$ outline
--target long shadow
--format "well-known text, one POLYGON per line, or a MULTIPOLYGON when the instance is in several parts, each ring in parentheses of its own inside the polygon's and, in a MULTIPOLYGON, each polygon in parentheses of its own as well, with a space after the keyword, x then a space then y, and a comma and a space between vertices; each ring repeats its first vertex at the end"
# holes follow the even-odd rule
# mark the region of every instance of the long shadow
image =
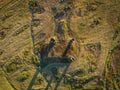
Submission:
POLYGON ((53 76, 51 76, 51 78, 46 87, 45 90, 48 90, 51 85, 51 84, 53 80, 53 76))
POLYGON ((43 49, 39 52, 41 56, 40 59, 41 57, 40 66, 41 68, 45 68, 45 67, 47 64, 45 61, 46 58, 48 58, 48 55, 51 50, 54 46, 55 45, 55 41, 52 37, 48 45, 44 48, 41 48, 43 49))
POLYGON ((96 79, 100 80, 100 76, 94 76, 88 79, 83 82, 82 83, 83 86, 93 80, 96 79))
MULTIPOLYGON (((66 73, 71 63, 69 63, 64 70, 60 78, 57 82, 55 86, 54 90, 57 90, 58 86, 59 86, 61 81, 66 73)), ((65 51, 64 52, 62 56, 65 57, 72 44, 74 40, 75 39, 71 39, 68 44, 65 51)))
MULTIPOLYGON (((67 63, 66 66, 66 67, 63 72, 59 79, 56 83, 54 90, 58 90, 57 89, 60 83, 67 71, 71 63, 70 60, 70 58, 66 57, 66 55, 72 44, 74 40, 75 39, 71 39, 68 44, 62 56, 63 57, 58 57, 60 59, 61 59, 60 63, 67 63), (64 60, 62 60, 62 59, 63 59, 64 60), (69 64, 68 65, 68 63, 69 63, 69 64)), ((51 85, 51 84, 53 80, 53 76, 52 75, 50 81, 48 81, 48 83, 45 89, 46 90, 48 90, 51 85)), ((48 61, 49 63, 50 61, 50 57, 48 61)), ((54 58, 56 57, 52 57, 54 58)), ((56 58, 57 59, 57 56, 56 58)))
POLYGON ((62 57, 66 56, 66 55, 72 44, 74 40, 73 37, 69 42, 62 56, 62 57))
POLYGON ((33 77, 27 89, 28 90, 32 90, 32 87, 39 73, 39 69, 36 69, 36 72, 35 72, 33 77))
POLYGON ((41 52, 40 50, 41 58, 43 60, 48 57, 48 55, 50 51, 54 46, 55 45, 55 41, 52 37, 48 45, 44 48, 42 48, 41 52))
POLYGON ((57 89, 60 84, 60 83, 65 75, 70 65, 71 64, 67 65, 62 74, 60 78, 57 82, 55 86, 54 90, 58 90, 57 89))
MULTIPOLYGON (((48 55, 50 51, 54 46, 55 45, 53 42, 52 43, 50 39, 50 43, 46 46, 45 50, 45 54, 44 54, 42 58, 41 56, 42 59, 40 63, 40 67, 39 65, 40 68, 36 69, 36 72, 35 72, 33 77, 27 89, 28 90, 32 90, 32 86, 33 86, 36 79, 39 73, 42 73, 42 70, 48 65, 49 65, 49 61, 51 61, 49 57, 48 56, 48 55), (44 57, 48 58, 49 59, 45 64, 44 60, 45 61, 44 57), (47 62, 48 64, 46 64, 47 62)), ((54 90, 58 90, 57 89, 60 83, 67 71, 72 61, 70 61, 70 58, 66 57, 66 55, 68 51, 69 50, 71 45, 73 44, 71 43, 75 40, 73 39, 71 39, 68 44, 62 56, 63 57, 56 57, 57 60, 57 58, 61 60, 59 63, 66 63, 66 67, 63 72, 61 76, 57 82, 56 83, 54 90)), ((51 85, 51 84, 53 80, 53 76, 51 76, 51 78, 48 82, 47 80, 48 83, 45 89, 46 90, 48 90, 51 85)), ((50 64, 55 63, 53 62, 51 63, 50 64)), ((51 58, 52 60, 52 57, 51 58)))
MULTIPOLYGON (((27 90, 32 90, 32 87, 39 73, 39 69, 36 69, 36 73, 35 71, 34 75, 31 81, 32 82, 30 82, 28 87, 27 90)), ((34 33, 32 25, 31 24, 30 29, 31 35, 33 47, 32 50, 33 48, 33 52, 36 56, 35 50, 34 37, 34 33)), ((33 13, 34 15, 33 10, 29 9, 30 12, 32 16, 32 18, 31 16, 33 22, 34 18, 33 13)))
MULTIPOLYGON (((36 79, 39 73, 43 73, 42 72, 41 64, 42 65, 45 63, 43 62, 41 62, 39 67, 37 68, 35 73, 34 74, 32 79, 27 89, 28 90, 32 90, 32 86, 33 86, 36 79)), ((53 46, 54 46, 54 44, 50 39, 50 42, 47 46, 45 50, 46 54, 45 54, 47 58, 48 56, 48 54, 53 46)), ((41 60, 43 61, 45 59, 41 60)))

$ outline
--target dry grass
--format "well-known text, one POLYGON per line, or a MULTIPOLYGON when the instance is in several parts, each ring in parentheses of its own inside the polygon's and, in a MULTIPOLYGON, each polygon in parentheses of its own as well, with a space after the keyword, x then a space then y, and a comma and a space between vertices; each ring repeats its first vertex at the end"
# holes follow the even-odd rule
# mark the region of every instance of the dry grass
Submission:
MULTIPOLYGON (((51 0, 53 1, 48 0, 42 1, 44 0, 39 0, 38 2, 40 6, 41 6, 46 10, 40 14, 36 13, 34 15, 34 19, 39 19, 39 24, 38 22, 36 26, 32 26, 32 28, 34 32, 34 42, 36 49, 42 48, 44 49, 46 45, 50 42, 50 37, 54 37, 56 41, 56 44, 53 50, 54 51, 50 51, 48 56, 62 56, 62 55, 66 48, 68 43, 69 42, 71 38, 75 38, 75 41, 70 48, 69 52, 67 54, 68 58, 73 56, 78 59, 72 63, 69 68, 68 72, 73 71, 77 69, 84 69, 85 73, 85 76, 89 78, 89 76, 95 73, 98 75, 102 76, 104 69, 106 59, 108 55, 109 50, 110 50, 117 45, 119 45, 120 41, 119 40, 120 38, 118 32, 116 35, 115 31, 120 29, 120 22, 117 17, 120 17, 120 9, 119 11, 120 5, 120 1, 118 0, 77 0, 70 4, 61 3, 57 2, 60 0, 51 0), (72 7, 71 11, 66 13, 63 17, 60 17, 57 19, 54 18, 57 13, 61 12, 65 13, 64 8, 68 6, 72 6, 72 7), (91 46, 86 49, 86 46, 91 44, 95 47, 96 43, 100 43, 101 47, 99 51, 98 49, 91 46), (57 30, 57 24, 58 26, 60 22, 61 24, 61 29, 62 29, 64 33, 59 33, 55 30, 57 30), (66 18, 67 14, 71 14, 70 24, 70 28, 68 25, 69 23, 66 18), (55 7, 59 10, 55 13, 51 9, 55 7), (92 73, 89 69, 96 65, 95 69, 92 73), (70 31, 72 34, 71 36, 68 29, 71 28, 72 31, 70 31), (61 42, 62 39, 65 42, 61 42), (78 50, 79 48, 80 46, 80 50, 78 50), (113 39, 114 36, 114 41, 113 39)), ((6 70, 6 68, 11 62, 11 60, 17 56, 19 56, 21 61, 22 61, 26 62, 15 66, 22 68, 18 68, 14 71, 7 73, 9 78, 14 75, 13 79, 10 79, 15 87, 19 90, 20 89, 26 89, 35 71, 36 63, 39 63, 38 57, 37 59, 33 54, 32 47, 33 49, 33 44, 30 30, 31 20, 31 15, 29 11, 28 0, 4 0, 0 1, 0 50, 3 51, 0 55, 0 65, 4 64, 4 70, 6 70), (22 77, 21 71, 22 72, 27 69, 29 71, 26 71, 30 74, 29 78, 22 83, 18 81, 19 80, 17 79, 22 77), (32 60, 34 59, 38 60, 38 61, 32 60)), ((113 66, 115 73, 119 71, 120 67, 119 62, 114 59, 119 59, 119 52, 116 51, 115 55, 111 57, 112 61, 111 63, 113 66)), ((0 84, 0 90, 12 90, 12 89, 3 74, 3 76, 0 80, 1 86, 0 84), (1 82, 2 80, 5 82, 1 82)), ((93 88, 94 90, 96 86, 96 81, 92 81, 84 86, 87 89, 93 88), (91 87, 91 86, 95 86, 95 87, 91 87)), ((108 77, 107 77, 111 83, 114 83, 115 87, 119 88, 117 83, 116 81, 112 82, 113 79, 112 74, 113 73, 109 73, 108 77)), ((36 85, 32 88, 38 88, 40 87, 36 85)), ((60 88, 64 89, 64 85, 60 85, 62 86, 60 88)), ((20 61, 17 58, 16 61, 20 61)), ((45 82, 45 84, 43 86, 47 84, 45 82)), ((69 1, 71 0, 66 0, 69 1)), ((109 70, 107 71, 110 72, 109 70)), ((70 86, 69 84, 68 87, 70 86)))
POLYGON ((0 67, 0 78, 1 76, 0 81, 0 90, 6 90, 4 89, 10 90, 14 90, 11 86, 7 79, 6 78, 4 73, 0 67))

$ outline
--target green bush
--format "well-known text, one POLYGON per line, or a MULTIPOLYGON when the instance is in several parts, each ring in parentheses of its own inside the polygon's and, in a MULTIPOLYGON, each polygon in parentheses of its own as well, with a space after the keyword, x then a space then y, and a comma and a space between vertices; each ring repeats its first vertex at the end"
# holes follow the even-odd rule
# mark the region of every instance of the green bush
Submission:
POLYGON ((40 23, 39 19, 37 19, 33 21, 33 26, 37 27, 40 23))
POLYGON ((82 69, 78 69, 80 70, 77 70, 70 74, 73 76, 81 76, 85 75, 85 71, 82 69))
POLYGON ((96 19, 93 21, 95 25, 101 24, 100 23, 100 19, 96 19))
POLYGON ((37 2, 34 0, 30 0, 29 3, 29 8, 32 9, 34 9, 32 8, 37 6, 37 2))
POLYGON ((0 49, 0 55, 2 55, 4 51, 5 50, 0 49))
POLYGON ((33 64, 36 64, 34 65, 39 66, 40 62, 38 58, 36 56, 32 56, 31 59, 33 64))
POLYGON ((37 1, 33 0, 30 0, 29 3, 29 9, 33 11, 35 13, 39 13, 40 14, 44 12, 46 10, 41 6, 39 6, 37 1))
POLYGON ((30 51, 28 50, 26 50, 22 53, 26 56, 28 56, 30 53, 30 51))
POLYGON ((0 39, 4 39, 6 35, 5 31, 0 31, 0 39))
POLYGON ((23 82, 29 78, 29 73, 27 71, 23 71, 22 74, 21 78, 20 79, 21 82, 23 82))
POLYGON ((43 78, 42 77, 38 77, 35 82, 35 85, 39 85, 42 84, 43 80, 43 78))
POLYGON ((14 58, 10 59, 10 61, 8 65, 6 67, 7 72, 11 72, 15 71, 19 68, 20 68, 22 64, 21 59, 19 56, 15 56, 14 58))
POLYGON ((16 64, 12 63, 8 65, 7 68, 7 72, 11 72, 16 70, 17 69, 16 64))

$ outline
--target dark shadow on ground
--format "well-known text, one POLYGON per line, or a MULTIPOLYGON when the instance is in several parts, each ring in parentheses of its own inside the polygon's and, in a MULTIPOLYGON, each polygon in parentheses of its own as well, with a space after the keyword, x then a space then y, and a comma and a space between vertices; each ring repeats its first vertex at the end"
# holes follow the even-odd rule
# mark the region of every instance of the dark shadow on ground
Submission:
POLYGON ((60 84, 60 83, 67 72, 68 69, 70 65, 71 64, 67 65, 62 74, 58 81, 56 83, 54 90, 58 90, 57 89, 60 84))
POLYGON ((69 42, 62 56, 63 57, 65 57, 72 44, 74 40, 74 38, 72 38, 69 42))
MULTIPOLYGON (((62 56, 63 57, 48 57, 48 55, 50 51, 54 46, 55 44, 53 39, 51 39, 50 42, 46 47, 44 51, 45 52, 41 54, 40 52, 41 56, 41 60, 42 59, 40 63, 40 66, 37 68, 35 73, 27 89, 28 90, 32 90, 32 86, 33 86, 36 79, 39 73, 42 73, 45 67, 47 67, 49 65, 53 64, 54 66, 55 62, 57 64, 65 64, 66 67, 63 72, 59 79, 59 81, 58 79, 54 88, 54 90, 57 90, 58 86, 59 86, 61 81, 66 73, 69 67, 72 62, 71 58, 68 58, 66 55, 68 51, 69 50, 71 45, 73 44, 71 43, 75 40, 73 39, 71 39, 68 44, 62 56)), ((46 90, 48 90, 51 85, 51 84, 53 80, 54 74, 51 69, 51 72, 53 76, 50 77, 52 78, 48 81, 46 80, 48 83, 45 89, 46 90)), ((52 68, 54 69, 55 68, 56 70, 56 67, 53 66, 52 68)), ((44 77, 45 79, 45 76, 44 77)))
MULTIPOLYGON (((59 62, 63 63, 67 63, 66 66, 66 67, 63 72, 59 79, 59 81, 58 79, 54 88, 54 90, 58 90, 57 89, 60 84, 60 83, 65 75, 72 61, 70 58, 66 57, 66 55, 72 44, 74 40, 75 39, 71 39, 68 44, 62 56, 62 57, 59 58, 60 61, 59 62), (60 60, 60 58, 61 58, 61 59, 60 60), (69 64, 68 65, 68 63, 69 63, 69 64)), ((48 84, 45 90, 48 90, 49 87, 52 82, 52 77, 49 83, 48 81, 48 84)))
POLYGON ((38 68, 37 68, 35 73, 34 74, 34 75, 27 89, 28 90, 32 90, 32 86, 33 86, 36 79, 38 75, 42 70, 41 70, 38 68))
POLYGON ((48 88, 51 87, 51 84, 53 80, 53 76, 52 75, 45 89, 46 90, 50 89, 48 88))

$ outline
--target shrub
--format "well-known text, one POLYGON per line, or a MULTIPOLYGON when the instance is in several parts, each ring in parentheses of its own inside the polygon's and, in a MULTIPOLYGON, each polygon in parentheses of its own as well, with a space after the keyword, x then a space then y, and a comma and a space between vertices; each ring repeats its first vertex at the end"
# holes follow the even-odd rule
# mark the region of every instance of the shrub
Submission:
POLYGON ((40 23, 39 19, 35 19, 33 22, 33 26, 37 27, 40 23))
POLYGON ((45 11, 44 7, 38 5, 37 1, 33 0, 30 0, 29 3, 29 9, 33 11, 35 13, 39 13, 40 14, 44 12, 45 11))
POLYGON ((37 6, 37 2, 34 0, 30 0, 29 3, 29 8, 33 10, 33 8, 37 6))
POLYGON ((5 50, 0 49, 0 55, 2 55, 4 51, 5 50))
POLYGON ((96 19, 93 21, 95 25, 101 24, 100 23, 100 19, 96 19))
POLYGON ((118 22, 120 22, 120 15, 118 18, 118 22))
POLYGON ((40 14, 43 13, 45 11, 44 7, 40 6, 35 10, 40 14))
POLYGON ((82 69, 81 69, 74 71, 72 74, 72 76, 83 76, 85 73, 86 72, 82 69))
POLYGON ((64 16, 64 12, 62 11, 58 12, 54 15, 54 17, 55 19, 60 18, 62 18, 64 16))
POLYGON ((118 25, 118 27, 115 31, 114 33, 113 40, 115 40, 119 34, 120 32, 120 27, 118 25))
POLYGON ((23 71, 22 74, 22 75, 20 79, 21 82, 23 82, 27 79, 29 78, 29 73, 27 71, 23 71))
POLYGON ((15 71, 19 68, 20 68, 22 64, 21 59, 19 56, 15 56, 14 58, 10 59, 10 61, 8 65, 6 67, 7 72, 11 72, 15 71))
POLYGON ((39 66, 40 63, 38 58, 36 56, 32 56, 31 59, 32 59, 32 63, 36 65, 37 66, 39 66))
POLYGON ((58 11, 56 7, 52 7, 54 8, 51 8, 54 14, 58 12, 56 11, 58 11))
POLYGON ((35 86, 36 85, 42 84, 43 80, 44 79, 40 76, 38 76, 35 82, 35 86))
POLYGON ((16 70, 17 68, 15 64, 13 63, 12 63, 8 65, 7 68, 7 72, 11 72, 16 70))
POLYGON ((4 39, 6 35, 5 31, 0 31, 0 39, 4 39))
POLYGON ((29 50, 26 50, 22 53, 26 56, 28 56, 30 52, 29 50))

